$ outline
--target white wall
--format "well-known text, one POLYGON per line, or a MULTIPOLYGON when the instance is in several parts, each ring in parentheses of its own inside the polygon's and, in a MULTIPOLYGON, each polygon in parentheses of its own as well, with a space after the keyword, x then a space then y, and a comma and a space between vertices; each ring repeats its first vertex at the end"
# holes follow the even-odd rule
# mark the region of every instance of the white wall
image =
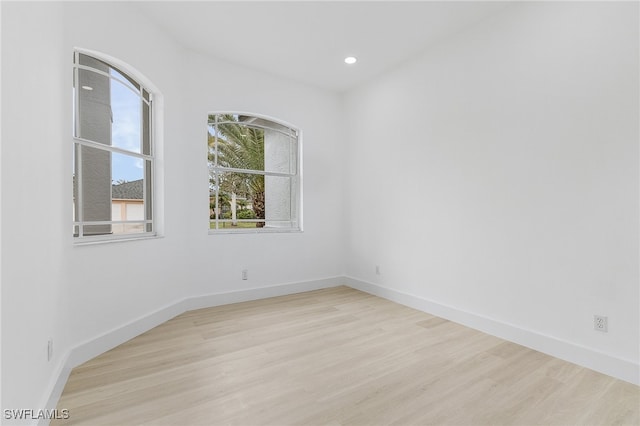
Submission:
MULTIPOLYGON (((341 104, 338 96, 257 73, 190 52, 187 56, 188 82, 191 95, 186 106, 186 131, 183 144, 189 147, 186 162, 192 164, 206 162, 206 144, 200 135, 206 134, 206 116, 213 111, 237 111, 258 113, 285 121, 302 130, 303 159, 304 233, 275 234, 209 235, 201 231, 208 228, 209 219, 199 213, 208 209, 208 188, 186 184, 182 187, 180 204, 184 206, 181 216, 186 219, 184 234, 191 248, 188 255, 189 270, 188 281, 194 285, 196 294, 206 293, 221 288, 228 291, 236 289, 336 276, 344 274, 344 257, 339 243, 342 234, 343 218, 341 209, 343 170, 340 157, 336 153, 342 149, 341 122, 341 104), (241 281, 241 271, 244 267, 249 270, 250 281, 241 281), (220 265, 233 265, 224 269, 220 265)), ((191 167, 184 178, 186 182, 207 182, 208 174, 206 167, 199 168, 191 167)))
POLYGON ((538 3, 513 5, 501 14, 447 40, 371 84, 349 93, 346 101, 350 126, 348 184, 348 275, 359 280, 466 312, 635 364, 637 373, 639 354, 638 196, 639 192, 638 134, 638 3, 538 3), (608 334, 593 331, 593 314, 609 316, 608 334), (380 265, 380 276, 375 274, 375 264, 380 265))
POLYGON ((2 189, 2 366, 3 408, 38 408, 52 372, 52 364, 47 364, 47 340, 64 328, 65 295, 61 291, 65 266, 63 259, 63 232, 70 229, 70 222, 63 220, 64 212, 70 212, 68 195, 69 181, 70 161, 63 158, 71 152, 61 144, 65 120, 59 104, 64 101, 64 88, 69 82, 63 64, 68 55, 60 55, 64 36, 59 28, 62 17, 59 5, 40 4, 37 12, 27 18, 13 13, 17 5, 2 3, 2 10, 2 189), (14 37, 23 34, 30 34, 17 44, 14 37), (67 173, 63 181, 63 168, 67 173))
POLYGON ((198 296, 344 275, 344 258, 337 243, 343 226, 339 206, 342 168, 334 152, 340 148, 341 99, 336 95, 278 79, 261 73, 213 61, 183 50, 126 3, 2 3, 2 142, 2 256, 2 408, 43 408, 70 350, 186 298, 198 296), (74 247, 71 232, 71 100, 72 54, 74 46, 98 51, 122 60, 145 75, 162 92, 164 108, 164 238, 150 240, 74 247), (208 235, 208 187, 206 131, 207 111, 227 109, 255 112, 287 121, 303 129, 305 150, 305 232, 296 234, 254 235, 208 235), (49 336, 55 340, 54 360, 47 362, 46 351, 49 336), (240 281, 242 268, 249 268, 249 281, 240 281))

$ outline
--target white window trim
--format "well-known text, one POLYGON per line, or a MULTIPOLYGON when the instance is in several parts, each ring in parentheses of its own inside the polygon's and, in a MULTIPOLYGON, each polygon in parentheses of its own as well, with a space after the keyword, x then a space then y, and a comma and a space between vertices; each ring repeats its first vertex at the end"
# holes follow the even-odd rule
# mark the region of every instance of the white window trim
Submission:
MULTIPOLYGON (((296 207, 298 212, 297 220, 298 224, 298 228, 271 228, 265 227, 261 228, 215 229, 210 228, 212 221, 210 218, 207 222, 209 235, 250 234, 262 234, 279 233, 283 234, 300 233, 304 233, 303 188, 303 133, 301 129, 294 125, 283 120, 262 114, 250 112, 233 110, 217 110, 215 111, 209 111, 207 116, 220 114, 241 115, 249 116, 267 120, 295 131, 297 138, 297 159, 296 163, 297 167, 295 175, 297 179, 297 203, 296 207)), ((277 176, 290 177, 291 174, 272 172, 227 168, 223 168, 227 171, 233 171, 252 174, 260 174, 266 176, 277 176)), ((207 185, 206 201, 209 202, 210 191, 207 185)), ((237 219, 236 222, 247 222, 256 220, 246 220, 237 219)))

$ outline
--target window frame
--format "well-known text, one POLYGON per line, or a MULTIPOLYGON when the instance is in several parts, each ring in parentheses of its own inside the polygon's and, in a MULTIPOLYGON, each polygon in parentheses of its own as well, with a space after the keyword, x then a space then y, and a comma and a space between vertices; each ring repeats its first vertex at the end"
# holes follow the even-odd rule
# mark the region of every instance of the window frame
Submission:
MULTIPOLYGON (((232 219, 209 219, 208 235, 231 234, 303 233, 303 165, 302 146, 303 137, 301 129, 285 121, 266 115, 251 112, 227 110, 208 111, 207 120, 207 134, 209 134, 209 117, 213 115, 217 117, 221 115, 248 116, 255 119, 268 121, 276 125, 287 128, 296 137, 295 168, 291 173, 286 173, 261 170, 235 168, 213 165, 213 171, 260 175, 265 177, 269 176, 290 178, 294 189, 290 192, 296 196, 290 195, 289 201, 291 206, 297 214, 295 218, 290 218, 290 222, 295 222, 298 226, 282 227, 265 227, 231 229, 217 227, 222 222, 230 222, 232 219), (212 223, 216 223, 216 228, 211 228, 212 223)), ((255 223, 257 219, 236 219, 237 222, 248 222, 255 223)), ((212 168, 209 159, 209 148, 207 143, 207 160, 208 170, 212 168)), ((274 128, 252 124, 251 127, 256 127, 278 131, 274 128)), ((210 204, 211 189, 208 185, 208 199, 210 204)), ((216 148, 214 152, 216 160, 218 152, 216 148)), ((217 129, 214 136, 217 140, 217 129)), ((216 193, 216 198, 219 194, 219 189, 216 193)), ((260 220, 266 222, 267 218, 260 220)), ((216 204, 220 203, 218 198, 216 204)))
MULTIPOLYGON (((72 126, 73 185, 72 198, 74 203, 72 232, 73 244, 78 245, 148 239, 160 236, 158 229, 158 187, 156 178, 158 161, 156 137, 156 122, 158 118, 156 101, 157 91, 137 70, 117 59, 91 50, 76 48, 73 52, 73 87, 72 126), (142 194, 144 219, 126 220, 84 220, 83 189, 83 160, 82 151, 84 147, 111 153, 110 158, 115 154, 142 161, 142 194), (118 82, 140 98, 140 153, 123 148, 81 137, 80 126, 80 70, 86 70, 118 82), (107 233, 91 235, 84 235, 84 227, 100 225, 130 225, 133 224, 142 224, 143 232, 127 233, 107 233), (80 54, 103 63, 120 76, 80 63, 80 54), (143 152, 145 144, 145 103, 147 107, 147 115, 148 153, 143 152), (138 94, 131 88, 137 85, 138 94)), ((113 205, 113 192, 111 192, 110 209, 113 205)), ((112 182, 110 191, 114 191, 112 182)))

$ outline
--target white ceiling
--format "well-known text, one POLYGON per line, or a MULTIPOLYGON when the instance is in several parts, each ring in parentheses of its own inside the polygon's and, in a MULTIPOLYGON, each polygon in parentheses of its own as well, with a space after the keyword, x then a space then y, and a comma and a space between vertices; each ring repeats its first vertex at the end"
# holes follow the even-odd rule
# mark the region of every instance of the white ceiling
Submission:
POLYGON ((508 2, 412 1, 407 2, 393 1, 260 1, 256 2, 234 1, 152 2, 135 3, 137 7, 184 47, 228 61, 335 91, 343 91, 384 72, 428 48, 433 44, 503 9, 508 2), (357 56, 358 63, 349 67, 342 60, 349 55, 357 56))

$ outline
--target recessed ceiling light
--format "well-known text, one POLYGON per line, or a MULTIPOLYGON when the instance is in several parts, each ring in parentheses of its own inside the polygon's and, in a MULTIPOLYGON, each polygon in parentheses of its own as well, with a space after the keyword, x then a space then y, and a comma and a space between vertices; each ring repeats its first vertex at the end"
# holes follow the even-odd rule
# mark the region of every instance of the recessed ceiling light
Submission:
POLYGON ((90 86, 85 86, 87 85, 83 86, 82 85, 82 89, 90 91, 94 89, 90 86))
POLYGON ((344 60, 345 63, 351 65, 356 63, 357 62, 357 58, 352 56, 348 56, 350 57, 346 57, 344 60))

